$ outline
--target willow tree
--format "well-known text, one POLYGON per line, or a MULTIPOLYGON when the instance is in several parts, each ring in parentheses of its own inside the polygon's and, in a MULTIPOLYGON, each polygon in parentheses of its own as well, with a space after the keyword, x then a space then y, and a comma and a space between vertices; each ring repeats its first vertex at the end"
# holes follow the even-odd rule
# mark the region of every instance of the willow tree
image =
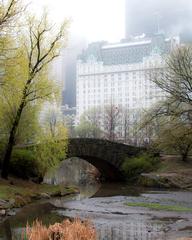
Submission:
POLYGON ((56 106, 52 106, 48 108, 48 109, 44 114, 43 124, 36 135, 36 140, 38 144, 34 145, 34 150, 37 162, 38 168, 38 172, 40 179, 43 178, 46 172, 54 170, 57 167, 61 160, 64 160, 66 157, 67 148, 68 144, 68 133, 66 127, 64 126, 63 119, 62 120, 60 109, 56 108, 56 106))
POLYGON ((8 177, 11 154, 16 141, 16 136, 23 116, 26 109, 30 106, 32 107, 43 101, 50 100, 53 96, 55 88, 55 85, 51 79, 49 79, 48 68, 50 64, 59 54, 63 42, 65 43, 68 27, 68 21, 65 21, 59 29, 55 30, 48 22, 46 13, 38 21, 35 17, 29 18, 21 31, 21 36, 16 43, 17 47, 16 53, 17 57, 14 61, 13 65, 10 64, 5 75, 8 79, 4 88, 4 95, 8 105, 12 108, 10 120, 11 118, 9 129, 5 153, 3 160, 1 176, 4 178, 8 177))
POLYGON ((18 20, 20 16, 21 16, 25 9, 25 5, 22 5, 22 0, 9 0, 3 1, 5 0, 0 0, 0 85, 1 85, 5 84, 4 73, 4 68, 7 63, 6 59, 13 58, 14 54, 15 48, 12 44, 12 42, 16 35, 15 30, 18 25, 18 20))

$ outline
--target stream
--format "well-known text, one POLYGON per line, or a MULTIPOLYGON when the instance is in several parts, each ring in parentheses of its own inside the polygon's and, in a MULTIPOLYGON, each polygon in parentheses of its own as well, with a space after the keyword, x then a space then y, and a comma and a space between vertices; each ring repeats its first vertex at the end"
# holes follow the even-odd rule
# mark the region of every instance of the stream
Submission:
POLYGON ((0 225, 0 240, 15 240, 25 226, 27 222, 30 224, 36 219, 40 220, 45 224, 51 224, 62 221, 64 219, 78 217, 82 219, 90 219, 94 224, 97 230, 97 235, 99 240, 155 240, 173 240, 182 237, 192 236, 192 210, 178 211, 156 210, 143 207, 127 206, 126 203, 148 203, 159 204, 167 206, 178 206, 192 209, 192 192, 179 191, 173 190, 145 189, 141 188, 131 187, 121 183, 109 184, 106 183, 101 185, 97 184, 94 185, 80 186, 80 194, 75 195, 62 198, 57 198, 36 202, 25 207, 19 210, 16 215, 10 217, 0 225))

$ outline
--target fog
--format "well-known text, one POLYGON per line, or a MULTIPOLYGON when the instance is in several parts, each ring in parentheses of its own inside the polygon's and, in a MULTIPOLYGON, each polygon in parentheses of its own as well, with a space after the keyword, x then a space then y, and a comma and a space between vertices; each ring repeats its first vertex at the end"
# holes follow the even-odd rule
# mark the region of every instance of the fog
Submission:
POLYGON ((126 0, 126 37, 130 37, 132 35, 139 35, 143 33, 150 35, 157 32, 163 32, 170 36, 171 35, 176 35, 180 34, 182 39, 185 41, 192 39, 192 30, 191 26, 192 20, 192 1, 190 0, 130 0, 126 0))
POLYGON ((81 0, 83 1, 72 0, 68 1, 64 0, 24 0, 31 3, 29 7, 33 9, 36 14, 40 13, 45 6, 48 9, 52 22, 61 22, 66 17, 70 17, 72 21, 69 40, 68 47, 63 54, 63 61, 62 70, 63 74, 62 81, 64 81, 65 97, 65 102, 71 106, 75 106, 75 78, 76 74, 75 67, 77 54, 80 52, 87 42, 99 41, 103 40, 111 42, 117 42, 123 39, 128 39, 132 36, 142 35, 144 33, 149 36, 158 32, 165 33, 167 37, 175 35, 180 35, 182 43, 192 41, 192 29, 191 25, 192 21, 192 0, 90 0, 81 0))

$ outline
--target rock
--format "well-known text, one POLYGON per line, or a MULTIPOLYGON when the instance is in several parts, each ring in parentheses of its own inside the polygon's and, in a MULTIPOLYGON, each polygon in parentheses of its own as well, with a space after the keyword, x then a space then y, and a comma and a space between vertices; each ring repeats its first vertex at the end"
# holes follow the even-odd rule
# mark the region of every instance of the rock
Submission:
POLYGON ((40 193, 40 195, 39 195, 41 199, 49 199, 50 197, 50 195, 46 193, 40 193))
POLYGON ((11 207, 10 203, 7 201, 0 199, 0 210, 3 209, 7 209, 11 207))
POLYGON ((15 202, 15 199, 10 199, 9 202, 10 205, 14 206, 15 202))
POLYGON ((15 216, 16 214, 16 212, 12 210, 10 210, 7 212, 7 216, 15 216))
POLYGON ((6 211, 7 210, 3 209, 1 210, 0 211, 0 216, 5 216, 6 215, 6 211))
POLYGON ((0 205, 2 205, 7 203, 8 202, 2 199, 0 199, 0 205))

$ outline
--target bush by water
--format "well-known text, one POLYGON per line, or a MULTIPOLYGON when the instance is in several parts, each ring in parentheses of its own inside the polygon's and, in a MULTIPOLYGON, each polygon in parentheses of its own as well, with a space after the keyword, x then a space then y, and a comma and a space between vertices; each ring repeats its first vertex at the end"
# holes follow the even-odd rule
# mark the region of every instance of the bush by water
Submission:
POLYGON ((145 173, 153 171, 156 167, 158 162, 159 162, 157 157, 154 157, 154 154, 144 153, 136 157, 130 158, 125 159, 125 160, 122 166, 122 169, 125 174, 125 176, 129 181, 137 179, 141 173, 145 173))

